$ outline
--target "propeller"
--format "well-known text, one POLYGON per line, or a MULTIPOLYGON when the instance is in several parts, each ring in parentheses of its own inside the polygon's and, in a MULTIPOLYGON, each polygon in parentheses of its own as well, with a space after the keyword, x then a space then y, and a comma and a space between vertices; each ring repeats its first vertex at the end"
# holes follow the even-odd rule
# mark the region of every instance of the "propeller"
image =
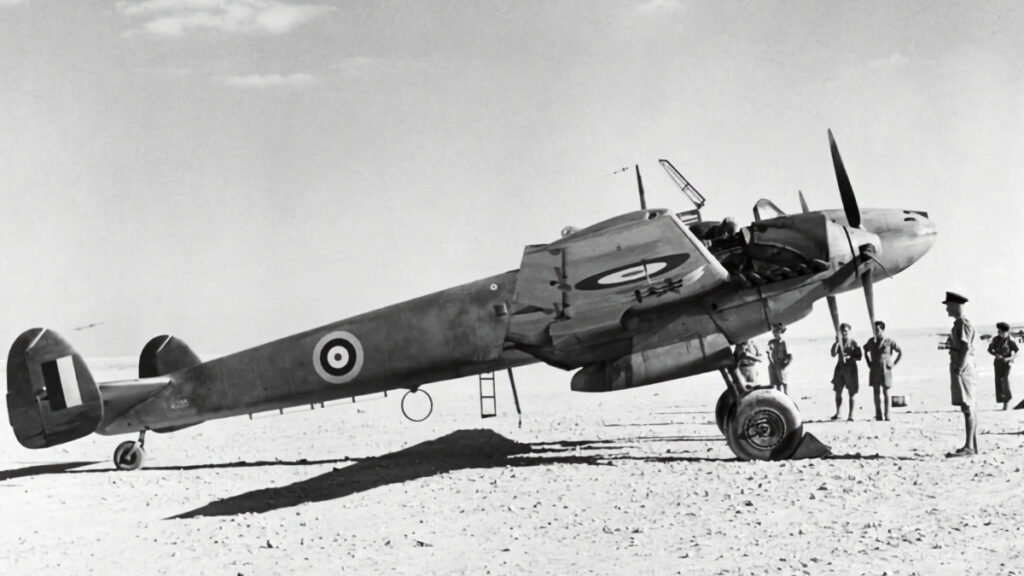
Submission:
POLYGON ((641 209, 646 211, 646 204, 641 174, 638 165, 635 165, 635 169, 637 178, 638 189, 639 193, 641 209))
MULTIPOLYGON (((830 149, 838 186, 846 217, 851 228, 861 228, 861 213, 850 181, 833 134, 829 128, 828 133, 830 149)), ((859 247, 858 267, 863 266, 860 276, 861 283, 865 298, 871 329, 874 330, 875 316, 872 263, 878 264, 882 270, 889 274, 875 256, 876 247, 871 244, 865 244, 859 247)), ((833 296, 828 296, 828 302, 838 340, 839 336, 839 320, 837 303, 833 296)), ((802 205, 806 212, 806 204, 801 192, 800 197, 802 205)))
POLYGON ((801 208, 803 213, 807 213, 810 212, 808 205, 802 191, 798 190, 798 192, 801 208))
POLYGON ((828 133, 832 158, 840 194, 845 212, 850 226, 855 228, 859 228, 861 223, 861 216, 855 195, 831 130, 829 128, 828 133))

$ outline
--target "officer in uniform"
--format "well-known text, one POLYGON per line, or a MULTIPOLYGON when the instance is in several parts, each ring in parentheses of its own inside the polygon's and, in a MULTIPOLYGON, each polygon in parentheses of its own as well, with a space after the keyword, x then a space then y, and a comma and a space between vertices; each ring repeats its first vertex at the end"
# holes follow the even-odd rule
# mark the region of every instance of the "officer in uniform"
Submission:
POLYGON ((741 375, 746 383, 753 385, 757 385, 759 378, 759 373, 757 365, 762 361, 762 355, 754 342, 748 340, 737 344, 734 351, 734 359, 741 375))
POLYGON ((792 354, 788 352, 788 348, 786 343, 782 338, 782 334, 786 332, 786 327, 781 323, 777 323, 772 327, 773 337, 768 344, 768 350, 770 385, 774 388, 788 395, 787 369, 792 360, 792 354))
POLYGON ((850 405, 849 410, 848 421, 853 421, 855 402, 854 398, 859 390, 859 376, 857 363, 862 357, 862 351, 856 341, 849 337, 851 326, 844 322, 840 327, 841 337, 832 345, 831 355, 838 358, 832 381, 835 394, 836 412, 831 420, 839 420, 842 403, 842 393, 845 388, 848 392, 850 405))
POLYGON ((890 398, 890 390, 892 386, 892 368, 902 360, 902 350, 895 341, 885 336, 886 324, 882 321, 876 321, 874 327, 875 335, 864 345, 863 349, 865 360, 869 367, 869 383, 873 390, 876 420, 889 420, 890 398), (884 398, 884 414, 883 411, 883 396, 884 398))
POLYGON ((1003 410, 1007 410, 1012 394, 1010 387, 1010 373, 1013 362, 1018 352, 1018 346, 1009 332, 1009 324, 1000 321, 997 325, 998 334, 991 341, 988 347, 988 352, 994 356, 994 365, 996 396, 997 402, 1003 403, 1003 410))
POLYGON ((950 380, 952 404, 960 407, 964 415, 965 425, 965 445, 946 456, 951 457, 971 456, 978 453, 977 440, 977 416, 974 399, 974 391, 977 380, 974 358, 975 329, 964 315, 963 307, 969 300, 963 296, 953 292, 947 292, 944 302, 948 316, 955 318, 951 333, 949 353, 950 357, 950 380))

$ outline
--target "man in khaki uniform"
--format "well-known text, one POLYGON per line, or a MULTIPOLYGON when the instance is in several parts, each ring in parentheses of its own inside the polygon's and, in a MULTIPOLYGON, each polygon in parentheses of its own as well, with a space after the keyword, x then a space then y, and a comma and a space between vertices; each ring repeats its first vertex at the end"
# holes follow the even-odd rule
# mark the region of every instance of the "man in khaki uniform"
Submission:
POLYGON ((876 321, 874 326, 875 334, 863 347, 865 359, 869 367, 869 383, 873 390, 876 419, 888 421, 890 417, 890 390, 892 386, 892 371, 902 358, 903 352, 895 341, 885 336, 886 324, 882 321, 876 321))
POLYGON ((788 352, 788 347, 782 336, 786 331, 786 327, 781 323, 777 323, 772 328, 773 337, 768 343, 768 352, 770 384, 773 388, 782 392, 788 395, 788 382, 787 369, 792 361, 792 354, 788 352))
POLYGON ((960 407, 965 419, 965 445, 946 456, 950 457, 972 456, 978 453, 977 440, 977 417, 974 399, 974 391, 977 380, 974 357, 975 329, 964 315, 963 308, 968 299, 956 293, 947 292, 944 302, 948 316, 955 318, 950 337, 950 380, 952 404, 960 407))
POLYGON ((1010 385, 1010 373, 1012 365, 1019 350, 1013 338, 1009 333, 1010 327, 1006 322, 998 322, 997 327, 998 334, 991 341, 988 347, 988 352, 994 356, 994 368, 996 395, 996 401, 1003 403, 1003 410, 1007 410, 1012 396, 1010 385))
POLYGON ((754 342, 747 340, 737 344, 734 351, 734 360, 745 382, 748 384, 756 386, 760 379, 757 364, 762 361, 762 355, 754 342))
POLYGON ((842 403, 842 393, 845 388, 849 396, 849 406, 848 421, 854 421, 855 397, 859 390, 859 375, 856 363, 862 358, 862 350, 856 341, 850 337, 851 326, 844 322, 840 327, 840 338, 832 345, 831 354, 834 358, 838 356, 832 381, 835 394, 836 414, 830 419, 839 420, 842 403))

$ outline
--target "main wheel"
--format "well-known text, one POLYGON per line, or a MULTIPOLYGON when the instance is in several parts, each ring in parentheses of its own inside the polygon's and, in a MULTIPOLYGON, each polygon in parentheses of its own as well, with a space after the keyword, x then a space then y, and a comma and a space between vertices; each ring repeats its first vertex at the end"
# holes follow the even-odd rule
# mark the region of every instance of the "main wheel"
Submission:
POLYGON ((138 442, 134 441, 125 441, 118 445, 115 450, 113 459, 116 468, 120 470, 138 470, 142 465, 145 458, 145 452, 138 442))
POLYGON ((786 395, 776 390, 766 388, 753 390, 739 399, 726 419, 726 436, 729 447, 740 460, 780 460, 788 458, 797 448, 803 436, 801 416, 794 402, 786 395))
POLYGON ((716 404, 715 411, 715 417, 716 423, 720 431, 723 435, 727 435, 726 428, 726 422, 728 414, 733 408, 736 402, 734 394, 727 388, 719 398, 716 404))

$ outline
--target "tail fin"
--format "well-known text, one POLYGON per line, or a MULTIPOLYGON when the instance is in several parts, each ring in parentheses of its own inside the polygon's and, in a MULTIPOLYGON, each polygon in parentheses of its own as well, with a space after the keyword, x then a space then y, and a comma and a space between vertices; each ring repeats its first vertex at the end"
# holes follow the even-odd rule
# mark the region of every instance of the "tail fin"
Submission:
POLYGON ((146 378, 166 375, 201 363, 200 358, 181 340, 169 335, 161 335, 153 338, 145 345, 140 355, 139 364, 139 378, 146 378))
POLYGON ((27 448, 43 448, 68 442, 87 435, 95 430, 103 419, 103 404, 99 390, 82 357, 57 333, 36 327, 21 334, 12 345, 7 361, 7 404, 10 423, 19 442, 27 448))

